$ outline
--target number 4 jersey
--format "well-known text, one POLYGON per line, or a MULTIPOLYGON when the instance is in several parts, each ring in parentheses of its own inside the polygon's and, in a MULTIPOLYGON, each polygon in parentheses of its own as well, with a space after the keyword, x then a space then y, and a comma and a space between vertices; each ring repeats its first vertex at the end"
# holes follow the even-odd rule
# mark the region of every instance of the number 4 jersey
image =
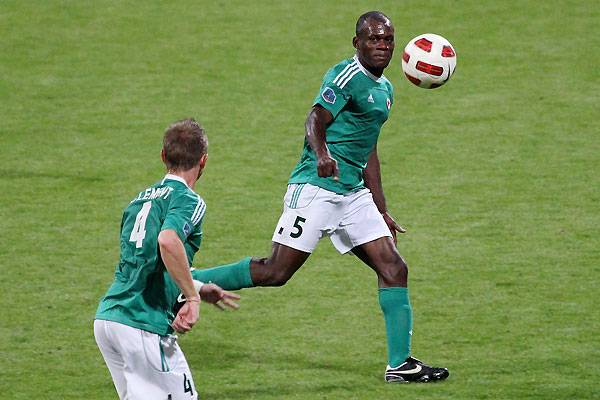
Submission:
POLYGON ((95 319, 115 321, 130 326, 161 335, 173 332, 170 323, 173 319, 172 308, 180 291, 168 273, 161 257, 158 244, 158 236, 161 231, 170 229, 175 231, 183 243, 190 266, 201 243, 202 233, 201 226, 206 207, 200 196, 190 189, 182 178, 168 174, 162 181, 139 193, 125 209, 121 223, 120 242, 120 260, 116 268, 114 281, 100 302, 95 319))

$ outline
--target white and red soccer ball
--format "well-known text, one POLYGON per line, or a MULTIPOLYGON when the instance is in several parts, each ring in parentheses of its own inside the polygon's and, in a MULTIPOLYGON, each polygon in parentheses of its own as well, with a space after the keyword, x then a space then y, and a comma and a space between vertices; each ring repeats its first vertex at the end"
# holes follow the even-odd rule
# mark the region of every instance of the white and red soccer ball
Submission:
POLYGON ((409 41, 404 50, 402 57, 402 69, 409 81, 419 87, 428 89, 440 87, 447 82, 455 71, 457 58, 455 50, 448 40, 438 34, 427 33, 418 36, 409 41))

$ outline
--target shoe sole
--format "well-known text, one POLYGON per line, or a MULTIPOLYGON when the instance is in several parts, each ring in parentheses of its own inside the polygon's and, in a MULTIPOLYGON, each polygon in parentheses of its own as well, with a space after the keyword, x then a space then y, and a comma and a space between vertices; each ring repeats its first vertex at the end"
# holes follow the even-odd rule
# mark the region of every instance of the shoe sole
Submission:
POLYGON ((385 379, 386 383, 395 383, 399 384, 416 383, 434 383, 442 381, 448 378, 449 374, 447 374, 447 375, 433 379, 426 375, 416 380, 411 380, 413 381, 406 380, 401 377, 391 377, 389 380, 386 376, 385 379))

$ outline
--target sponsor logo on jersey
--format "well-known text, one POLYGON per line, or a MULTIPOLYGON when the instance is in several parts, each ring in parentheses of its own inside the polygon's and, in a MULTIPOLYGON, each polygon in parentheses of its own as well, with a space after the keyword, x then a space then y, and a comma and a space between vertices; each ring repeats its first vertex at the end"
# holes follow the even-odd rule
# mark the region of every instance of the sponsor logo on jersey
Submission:
POLYGON ((386 105, 388 110, 390 110, 391 106, 391 101, 388 97, 386 100, 386 105))
POLYGON ((369 96, 367 100, 369 103, 374 103, 374 100, 372 94, 369 94, 369 96))
POLYGON ((331 104, 334 104, 336 99, 336 96, 332 88, 327 87, 323 90, 322 94, 322 98, 327 102, 331 104))

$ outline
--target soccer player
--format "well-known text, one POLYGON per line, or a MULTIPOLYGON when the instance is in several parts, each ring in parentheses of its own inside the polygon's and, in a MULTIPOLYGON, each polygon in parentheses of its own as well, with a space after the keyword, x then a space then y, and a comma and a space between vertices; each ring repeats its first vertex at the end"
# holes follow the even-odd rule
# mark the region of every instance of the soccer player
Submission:
POLYGON ((215 284, 203 284, 192 279, 202 279, 202 271, 190 271, 191 262, 201 243, 202 235, 201 227, 206 208, 204 201, 193 189, 207 162, 207 139, 204 130, 192 119, 175 122, 165 131, 161 156, 168 174, 159 182, 139 193, 124 210, 120 236, 120 260, 116 268, 114 281, 99 304, 94 323, 95 338, 110 372, 120 399, 136 400, 198 399, 188 364, 172 332, 187 332, 198 321, 200 298, 221 308, 225 306, 237 308, 238 295, 225 291, 215 284), (185 298, 178 307, 178 296, 181 303, 180 291, 185 298))
POLYGON ((443 380, 449 376, 448 369, 431 367, 410 356, 410 345, 412 330, 412 313, 407 286, 408 268, 396 248, 396 232, 404 233, 404 229, 396 223, 388 211, 382 187, 377 146, 378 136, 394 102, 393 87, 383 74, 391 59, 394 49, 394 28, 390 19, 381 12, 373 11, 361 15, 356 24, 356 34, 352 42, 356 52, 354 56, 335 65, 324 76, 321 88, 306 119, 304 148, 300 160, 292 172, 284 199, 284 211, 275 229, 271 256, 263 259, 245 259, 233 264, 206 270, 208 280, 218 282, 226 289, 231 290, 255 286, 281 286, 303 265, 321 238, 328 235, 339 253, 352 252, 378 275, 379 302, 384 315, 388 346, 388 365, 384 374, 386 382, 427 382, 443 380))

